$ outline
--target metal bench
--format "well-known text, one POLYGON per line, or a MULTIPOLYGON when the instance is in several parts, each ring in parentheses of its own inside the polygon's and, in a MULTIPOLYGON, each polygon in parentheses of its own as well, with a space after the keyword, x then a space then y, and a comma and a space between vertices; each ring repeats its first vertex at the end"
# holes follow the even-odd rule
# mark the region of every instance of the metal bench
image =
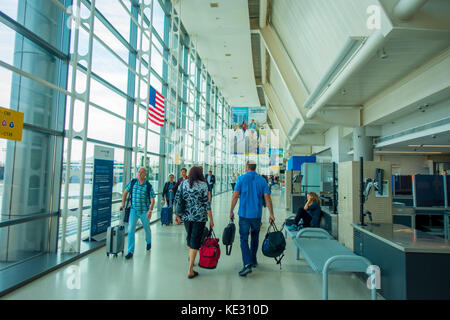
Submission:
MULTIPOLYGON (((314 271, 318 273, 322 273, 323 282, 322 283, 322 292, 324 301, 328 299, 328 275, 329 271, 340 272, 363 272, 371 276, 375 271, 368 267, 373 264, 366 258, 357 255, 347 248, 343 246, 337 241, 327 232, 320 228, 305 228, 298 231, 289 231, 285 225, 285 233, 290 235, 296 247, 296 259, 299 260, 300 252, 305 259, 314 271)), ((376 301, 376 287, 372 284, 371 293, 371 299, 376 301)))

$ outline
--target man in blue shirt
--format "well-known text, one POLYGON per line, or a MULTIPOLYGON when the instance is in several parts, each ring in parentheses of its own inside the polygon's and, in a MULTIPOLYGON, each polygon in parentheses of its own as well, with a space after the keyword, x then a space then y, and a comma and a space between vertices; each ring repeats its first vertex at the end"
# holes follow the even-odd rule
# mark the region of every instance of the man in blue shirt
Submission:
POLYGON ((132 192, 131 207, 129 219, 128 238, 128 253, 125 257, 127 260, 133 257, 135 242, 135 234, 137 221, 140 219, 144 229, 147 246, 146 247, 147 251, 151 249, 151 234, 150 225, 149 225, 155 201, 155 196, 152 185, 146 181, 146 169, 142 167, 138 171, 138 179, 134 182, 132 191, 131 189, 132 181, 129 182, 124 191, 122 201, 121 212, 124 208, 128 193, 132 192))
POLYGON ((248 161, 246 165, 246 174, 239 177, 236 184, 233 195, 230 212, 230 219, 234 219, 234 209, 238 200, 240 201, 238 213, 239 217, 239 223, 240 243, 244 267, 239 273, 240 276, 245 276, 252 271, 252 268, 256 267, 257 263, 256 257, 259 241, 259 235, 261 224, 263 197, 270 212, 269 223, 275 220, 273 210, 269 187, 265 179, 256 173, 256 164, 252 161, 248 161), (251 233, 251 248, 249 248, 248 238, 251 233))

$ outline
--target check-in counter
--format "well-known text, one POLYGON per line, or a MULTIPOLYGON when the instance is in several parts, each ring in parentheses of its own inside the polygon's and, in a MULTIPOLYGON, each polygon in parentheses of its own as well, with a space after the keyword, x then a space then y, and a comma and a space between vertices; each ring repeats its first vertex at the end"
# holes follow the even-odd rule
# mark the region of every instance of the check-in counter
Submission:
POLYGON ((369 259, 373 264, 379 266, 381 271, 381 283, 380 294, 387 299, 450 299, 450 246, 449 242, 441 238, 399 224, 373 224, 366 226, 359 226, 353 222, 354 238, 354 252, 369 259))

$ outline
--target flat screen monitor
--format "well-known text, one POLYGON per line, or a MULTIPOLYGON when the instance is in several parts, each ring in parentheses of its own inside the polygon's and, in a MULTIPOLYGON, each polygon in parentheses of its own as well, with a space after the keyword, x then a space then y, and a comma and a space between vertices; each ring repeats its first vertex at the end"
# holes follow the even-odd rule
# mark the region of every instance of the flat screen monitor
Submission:
POLYGON ((444 207, 445 200, 444 187, 444 181, 442 175, 414 175, 414 191, 415 203, 416 207, 444 207))
POLYGON ((393 186, 394 196, 397 195, 412 195, 412 176, 408 175, 394 175, 393 178, 393 186))

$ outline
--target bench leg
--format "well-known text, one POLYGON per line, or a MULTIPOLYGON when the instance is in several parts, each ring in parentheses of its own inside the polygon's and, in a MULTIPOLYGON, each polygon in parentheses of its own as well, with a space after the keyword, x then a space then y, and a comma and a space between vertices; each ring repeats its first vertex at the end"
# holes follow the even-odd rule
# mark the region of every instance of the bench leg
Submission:
POLYGON ((300 251, 297 247, 296 249, 296 260, 297 260, 301 259, 299 258, 300 252, 300 251))
POLYGON ((322 292, 323 300, 328 300, 328 274, 327 270, 324 270, 323 273, 322 288, 322 292))

